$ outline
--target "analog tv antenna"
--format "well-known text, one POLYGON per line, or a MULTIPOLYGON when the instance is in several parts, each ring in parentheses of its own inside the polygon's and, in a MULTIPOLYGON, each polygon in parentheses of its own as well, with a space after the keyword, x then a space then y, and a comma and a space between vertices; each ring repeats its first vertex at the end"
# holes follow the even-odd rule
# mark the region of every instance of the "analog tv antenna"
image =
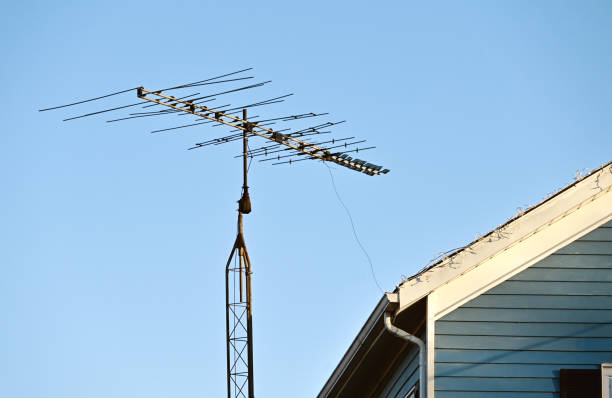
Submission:
POLYGON ((234 106, 230 104, 217 105, 218 100, 267 85, 271 81, 265 81, 243 85, 254 76, 244 76, 253 68, 248 68, 202 80, 161 89, 149 89, 139 86, 67 104, 38 110, 42 112, 61 109, 123 95, 135 95, 139 101, 69 117, 62 121, 69 121, 129 109, 139 109, 106 121, 111 123, 133 119, 153 117, 185 116, 186 123, 150 131, 152 134, 204 125, 229 127, 228 135, 195 143, 189 150, 224 144, 236 141, 242 141, 242 154, 235 156, 242 159, 242 192, 238 204, 237 234, 227 262, 225 275, 226 311, 227 384, 228 398, 254 398, 253 352, 252 264, 246 246, 243 228, 243 214, 249 214, 252 210, 249 193, 248 178, 249 162, 256 158, 261 162, 268 162, 273 165, 290 164, 310 160, 330 162, 369 176, 386 174, 390 170, 356 157, 361 152, 375 148, 364 144, 367 140, 360 140, 353 137, 329 138, 329 129, 345 121, 327 121, 297 128, 290 126, 304 119, 321 118, 328 113, 307 113, 267 117, 247 116, 248 110, 283 102, 293 94, 288 94, 255 102, 234 106), (248 142, 250 138, 257 139, 264 144, 251 150, 248 142), (211 91, 206 93, 194 92, 195 89, 211 91))

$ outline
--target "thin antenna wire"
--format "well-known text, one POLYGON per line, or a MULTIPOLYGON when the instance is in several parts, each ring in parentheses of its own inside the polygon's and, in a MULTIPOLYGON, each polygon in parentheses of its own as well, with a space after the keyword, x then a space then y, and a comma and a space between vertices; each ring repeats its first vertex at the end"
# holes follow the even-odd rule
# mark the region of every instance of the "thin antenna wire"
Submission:
POLYGON ((350 222, 352 229, 354 237, 359 246, 365 255, 369 263, 372 278, 374 282, 378 288, 380 292, 384 294, 384 292, 379 283, 375 274, 373 263, 368 253, 360 241, 357 234, 353 219, 349 210, 341 198, 338 192, 332 172, 330 168, 325 161, 323 163, 327 168, 330 175, 331 180, 334 191, 338 200, 343 207, 346 212, 350 222))
POLYGON ((193 86, 201 83, 210 81, 229 76, 233 75, 247 71, 254 69, 252 68, 247 68, 241 70, 222 75, 211 78, 181 85, 168 88, 164 89, 162 89, 162 91, 166 91, 171 89, 182 88, 193 86))
POLYGON ((89 113, 64 119, 61 121, 68 121, 77 119, 90 116, 108 112, 112 111, 126 108, 147 103, 147 101, 143 101, 141 102, 135 103, 117 107, 107 109, 99 111, 89 113))
POLYGON ((134 91, 138 88, 132 88, 130 89, 124 90, 97 97, 80 101, 72 103, 48 108, 40 109, 39 112, 47 111, 62 108, 67 107, 84 103, 89 102, 108 97, 132 91, 134 91))

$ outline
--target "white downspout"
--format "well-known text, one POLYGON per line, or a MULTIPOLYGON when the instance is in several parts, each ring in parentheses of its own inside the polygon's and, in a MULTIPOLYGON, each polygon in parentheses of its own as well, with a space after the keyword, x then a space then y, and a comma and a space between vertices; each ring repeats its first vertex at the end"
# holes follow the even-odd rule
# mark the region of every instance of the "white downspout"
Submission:
POLYGON ((403 330, 398 328, 391 323, 391 314, 385 311, 384 318, 384 322, 387 330, 396 335, 417 345, 419 350, 419 398, 426 398, 426 361, 425 357, 426 353, 425 343, 419 338, 410 334, 403 330))

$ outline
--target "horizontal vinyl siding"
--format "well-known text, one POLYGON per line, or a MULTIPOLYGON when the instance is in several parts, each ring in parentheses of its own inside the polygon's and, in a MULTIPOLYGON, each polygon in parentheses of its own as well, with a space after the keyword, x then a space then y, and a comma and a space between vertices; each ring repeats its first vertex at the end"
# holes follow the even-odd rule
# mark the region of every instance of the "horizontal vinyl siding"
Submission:
POLYGON ((436 347, 451 349, 457 347, 474 350, 484 350, 494 347, 498 350, 515 351, 553 351, 557 352, 561 351, 568 352, 572 351, 587 352, 612 352, 612 338, 574 337, 557 337, 553 338, 549 337, 517 336, 478 336, 478 339, 473 336, 449 335, 440 335, 436 340, 436 347))
POLYGON ((612 221, 560 250, 448 314, 435 323, 435 389, 437 398, 487 397, 540 398, 559 397, 559 369, 564 368, 597 369, 602 362, 612 362, 612 221))
MULTIPOLYGON (((416 345, 413 345, 406 357, 395 370, 389 381, 379 396, 379 398, 403 398, 419 380, 419 357, 416 345)), ((425 335, 424 330, 419 332, 419 338, 425 341, 425 335)))
MULTIPOLYGON (((436 391, 436 398, 507 398, 516 398, 517 396, 515 392, 508 392, 490 391, 486 392, 462 391, 436 391)), ((519 396, 522 398, 559 398, 559 393, 542 392, 521 392, 519 396)))
MULTIPOLYGON (((555 295, 517 294, 507 294, 504 298, 504 303, 508 308, 525 309, 605 309, 607 310, 612 309, 612 295, 585 295, 579 296, 555 295)), ((461 306, 463 308, 489 308, 498 304, 499 298, 497 295, 482 295, 472 300, 468 305, 461 306)), ((608 272, 612 273, 610 269, 608 272)))
POLYGON ((580 309, 553 309, 547 308, 539 309, 508 308, 507 304, 503 302, 504 297, 500 295, 498 303, 496 308, 459 308, 442 319, 450 321, 456 320, 461 321, 489 321, 512 322, 532 322, 535 320, 542 323, 560 323, 608 323, 612 322, 612 310, 580 309))
POLYGON ((559 379, 548 377, 544 378, 526 377, 436 377, 436 391, 485 391, 490 392, 495 391, 518 392, 526 391, 535 392, 551 392, 559 390, 559 379))
POLYGON ((534 350, 526 351, 514 351, 490 349, 486 350, 473 350, 461 348, 451 349, 440 349, 436 348, 436 363, 454 363, 458 362, 467 363, 476 363, 489 364, 493 363, 516 364, 525 364, 529 363, 534 364, 540 363, 547 364, 569 365, 578 364, 599 364, 605 362, 612 362, 612 353, 608 352, 587 352, 565 351, 545 351, 545 352, 534 350))
MULTIPOLYGON (((436 376, 443 377, 481 377, 484 373, 489 377, 499 377, 504 378, 510 376, 520 378, 552 378, 557 375, 559 368, 557 364, 505 364, 501 363, 489 364, 444 363, 440 363, 436 368, 436 376)), ((591 369, 592 365, 572 365, 573 368, 582 369, 591 369)))
POLYGON ((579 255, 564 255, 556 253, 555 255, 550 256, 531 266, 530 269, 537 268, 575 268, 577 263, 581 264, 583 269, 591 268, 600 269, 612 269, 612 263, 610 260, 609 255, 585 254, 579 255))
POLYGON ((607 338, 612 336, 612 324, 590 323, 553 323, 531 322, 525 323, 511 322, 495 322, 483 321, 471 322, 455 321, 451 322, 447 321, 440 321, 436 323, 436 332, 442 335, 454 335, 452 334, 475 336, 532 336, 565 337, 569 336, 600 337, 607 338))

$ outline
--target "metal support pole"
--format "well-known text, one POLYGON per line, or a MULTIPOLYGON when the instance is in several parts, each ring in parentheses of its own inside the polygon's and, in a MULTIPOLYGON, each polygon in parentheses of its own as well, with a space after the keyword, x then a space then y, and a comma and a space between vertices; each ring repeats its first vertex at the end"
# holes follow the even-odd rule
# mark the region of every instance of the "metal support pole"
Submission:
MULTIPOLYGON (((246 280, 247 312, 247 335, 248 341, 247 345, 248 355, 248 378, 249 398, 254 398, 253 362, 253 346, 252 323, 252 316, 251 273, 251 266, 250 262, 244 241, 244 237, 241 224, 241 234, 243 238, 243 245, 242 252, 244 259, 246 280)), ((244 175, 243 196, 248 202, 248 212, 251 212, 251 206, 248 194, 247 173, 248 175, 247 155, 248 151, 248 132, 245 128, 243 131, 243 167, 244 175)), ((247 124, 247 110, 243 108, 243 119, 247 124)))
MULTIPOLYGON (((242 195, 238 203, 238 213, 237 236, 226 266, 226 309, 227 347, 227 370, 228 398, 254 398, 253 365, 252 300, 251 265, 244 238, 243 221, 243 214, 248 214, 251 210, 247 181, 248 165, 247 161, 248 153, 248 127, 243 130, 243 186, 242 195), (239 280, 237 286, 235 280, 237 275, 239 280)), ((243 112, 244 127, 248 126, 246 108, 243 112)))
MULTIPOLYGON (((243 189, 247 192, 248 190, 247 177, 248 171, 247 160, 248 140, 247 131, 246 129, 242 131, 243 133, 243 189)), ((243 119, 246 124, 247 120, 247 110, 243 108, 243 119)))

